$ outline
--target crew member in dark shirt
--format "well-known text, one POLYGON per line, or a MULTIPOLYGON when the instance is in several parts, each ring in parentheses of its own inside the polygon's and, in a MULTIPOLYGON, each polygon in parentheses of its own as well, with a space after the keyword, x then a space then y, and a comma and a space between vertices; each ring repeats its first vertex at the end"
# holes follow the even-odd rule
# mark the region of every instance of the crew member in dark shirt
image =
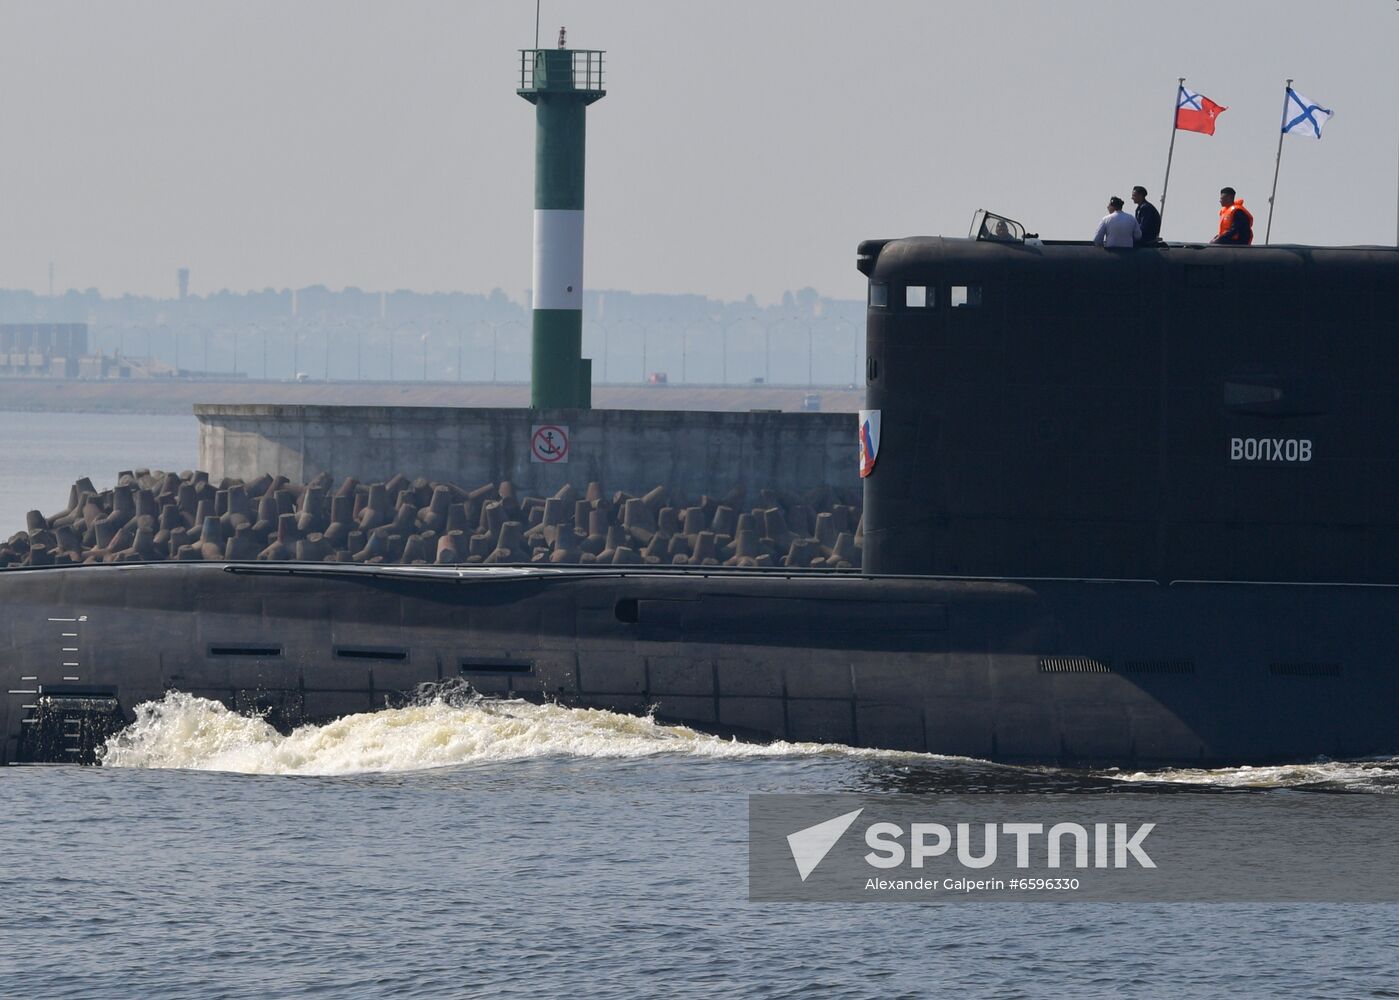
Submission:
POLYGON ((1131 198, 1136 205, 1135 216, 1137 222, 1141 229, 1141 236, 1136 245, 1153 245, 1159 241, 1161 219, 1158 209, 1147 200, 1147 189, 1142 186, 1135 186, 1132 190, 1131 198))

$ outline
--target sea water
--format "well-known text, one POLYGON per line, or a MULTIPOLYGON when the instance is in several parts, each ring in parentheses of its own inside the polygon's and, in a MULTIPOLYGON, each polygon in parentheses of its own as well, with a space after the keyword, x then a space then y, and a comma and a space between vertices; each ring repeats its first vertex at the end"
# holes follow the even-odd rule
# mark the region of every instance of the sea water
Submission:
MULTIPOLYGON (((1157 794, 1252 794, 1272 800, 1331 794, 1386 795, 1399 791, 1396 761, 1302 762, 1294 766, 1132 773, 1012 767, 967 759, 797 743, 754 746, 608 711, 435 697, 284 734, 202 698, 174 693, 140 709, 137 723, 110 742, 101 768, 44 767, 0 769, 0 997, 381 997, 506 996, 1038 997, 1399 996, 1399 956, 1392 942, 1399 906, 1138 904, 755 904, 747 899, 747 796, 764 792, 899 792, 933 796, 1015 792, 1042 797, 1127 790, 1157 794)), ((165 454, 117 453, 98 427, 113 418, 44 414, 54 473, 0 458, 0 483, 25 477, 36 498, 20 497, 11 509, 62 507, 70 478, 143 465, 187 468, 193 464, 193 418, 130 417, 120 437, 165 454)))
POLYGON ((0 410, 0 541, 26 528, 25 513, 36 508, 48 517, 67 509, 70 487, 80 478, 88 475, 99 490, 114 486, 119 471, 149 468, 177 472, 196 467, 198 428, 194 416, 56 412, 30 413, 0 410))

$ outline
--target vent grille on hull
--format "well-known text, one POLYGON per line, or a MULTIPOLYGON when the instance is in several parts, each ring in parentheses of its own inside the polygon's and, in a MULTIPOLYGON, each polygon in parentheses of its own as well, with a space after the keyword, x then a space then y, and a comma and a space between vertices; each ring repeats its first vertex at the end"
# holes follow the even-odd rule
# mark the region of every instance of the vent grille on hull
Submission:
POLYGON ((1274 676, 1295 677, 1339 677, 1342 673, 1341 665, 1336 663, 1321 663, 1293 662, 1291 663, 1270 663, 1269 668, 1269 673, 1274 676))
POLYGON ((1045 673, 1108 673, 1112 672, 1111 662, 1085 657, 1076 657, 1055 656, 1039 658, 1039 671, 1045 673))
POLYGON ((395 661, 405 661, 409 659, 409 651, 400 647, 380 647, 368 646, 362 647, 336 646, 333 653, 337 659, 395 661))
POLYGON ((1147 661, 1128 661, 1123 664, 1122 672, 1136 674, 1194 674, 1196 670, 1193 661, 1185 660, 1149 660, 1147 661))
POLYGON ((530 674, 534 667, 534 660, 516 660, 505 658, 462 657, 457 661, 460 674, 530 674))
POLYGON ((208 646, 208 655, 212 657, 234 657, 277 658, 282 656, 282 647, 278 645, 264 644, 215 643, 208 646))
POLYGON ((1195 664, 1189 660, 1128 660, 1116 667, 1112 661, 1087 657, 1053 656, 1039 658, 1038 667, 1040 673, 1097 673, 1189 675, 1195 673, 1195 664))

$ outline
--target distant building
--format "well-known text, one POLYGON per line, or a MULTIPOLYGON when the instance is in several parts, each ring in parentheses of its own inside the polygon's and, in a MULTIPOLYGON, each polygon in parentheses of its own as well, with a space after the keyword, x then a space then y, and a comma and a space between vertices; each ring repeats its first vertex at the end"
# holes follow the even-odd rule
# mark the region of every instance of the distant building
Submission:
POLYGON ((84 323, 67 324, 53 323, 31 323, 27 324, 0 324, 0 375, 21 376, 78 377, 80 361, 88 352, 88 325, 84 323))
POLYGON ((188 295, 189 273, 189 269, 183 267, 178 269, 177 273, 179 296, 180 301, 186 299, 188 295))

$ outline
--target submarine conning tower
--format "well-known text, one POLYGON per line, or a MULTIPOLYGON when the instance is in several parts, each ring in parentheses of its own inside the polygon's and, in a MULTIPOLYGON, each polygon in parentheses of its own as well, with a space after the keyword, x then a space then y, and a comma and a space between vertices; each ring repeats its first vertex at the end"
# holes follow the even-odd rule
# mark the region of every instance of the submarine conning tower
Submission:
POLYGON ((1015 224, 998 238, 923 237, 861 242, 857 266, 868 280, 867 405, 873 464, 865 459, 864 572, 989 577, 1399 584, 1399 248, 1237 247, 1173 244, 1125 251, 1027 238, 1015 224))
POLYGON ((536 408, 591 408, 591 362, 581 357, 586 107, 603 97, 603 51, 567 49, 562 28, 557 49, 521 49, 520 85, 516 92, 536 107, 535 197, 534 201, 531 407, 536 408))

